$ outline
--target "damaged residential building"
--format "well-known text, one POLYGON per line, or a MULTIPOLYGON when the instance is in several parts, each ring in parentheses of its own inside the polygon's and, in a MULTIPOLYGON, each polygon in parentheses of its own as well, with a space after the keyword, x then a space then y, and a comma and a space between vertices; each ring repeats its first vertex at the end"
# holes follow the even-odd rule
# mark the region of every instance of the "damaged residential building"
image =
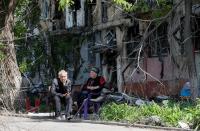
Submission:
MULTIPOLYGON (((184 26, 183 21, 185 14, 184 2, 181 3, 174 11, 173 15, 170 15, 168 19, 152 32, 145 41, 144 47, 140 51, 142 40, 149 23, 149 20, 141 20, 148 18, 148 13, 130 14, 124 12, 109 0, 92 0, 88 1, 84 0, 74 0, 75 4, 71 7, 67 7, 63 12, 58 9, 59 6, 57 0, 40 0, 41 4, 41 24, 42 28, 46 29, 55 35, 74 34, 80 36, 84 36, 85 38, 81 43, 80 54, 80 58, 78 61, 79 66, 78 73, 76 71, 76 77, 72 77, 73 84, 78 85, 82 84, 88 75, 87 69, 91 66, 96 66, 100 68, 102 74, 105 78, 109 87, 114 89, 115 91, 124 92, 141 97, 149 98, 160 95, 177 95, 183 85, 189 78, 188 73, 184 71, 184 65, 177 64, 176 61, 183 52, 184 54, 184 48, 180 41, 183 41, 182 35, 184 26), (171 52, 176 52, 176 58, 171 52), (136 15, 138 19, 135 18, 136 15), (140 52, 140 57, 138 54, 140 52)), ((195 47, 193 51, 198 79, 198 85, 199 87, 200 69, 200 46, 199 42, 200 38, 199 34, 200 34, 199 28, 200 24, 200 7, 199 3, 194 1, 192 8, 192 30, 193 34, 192 41, 195 47)), ((76 68, 69 64, 67 70, 74 75, 76 68)), ((151 25, 150 30, 157 26, 155 23, 151 25)))

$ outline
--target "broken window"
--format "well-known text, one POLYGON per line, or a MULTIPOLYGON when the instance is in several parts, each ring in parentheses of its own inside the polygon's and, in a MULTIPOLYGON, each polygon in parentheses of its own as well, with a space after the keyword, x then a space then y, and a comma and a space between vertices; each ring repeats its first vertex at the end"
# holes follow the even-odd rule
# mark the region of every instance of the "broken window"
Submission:
POLYGON ((200 37, 200 26, 199 28, 200 24, 200 18, 197 22, 197 23, 193 32, 194 32, 193 40, 195 51, 200 51, 200 43, 199 45, 200 37))
POLYGON ((79 10, 81 7, 81 2, 80 1, 82 0, 74 0, 74 8, 75 10, 79 10))
POLYGON ((96 0, 89 0, 88 3, 89 4, 95 4, 96 6, 96 0))
POLYGON ((63 13, 62 10, 59 10, 59 2, 57 1, 55 1, 55 13, 53 19, 61 19, 63 17, 63 13))
MULTIPOLYGON (((200 37, 200 16, 199 18, 200 13, 198 16, 198 13, 196 14, 194 14, 192 19, 192 33, 193 37, 192 38, 194 45, 195 52, 196 51, 200 51, 200 43, 199 45, 200 37)), ((200 4, 199 6, 194 6, 197 8, 194 8, 193 9, 193 13, 195 13, 196 10, 196 12, 200 12, 200 4), (198 8, 196 7, 199 7, 199 8, 198 8)))
POLYGON ((48 18, 49 10, 49 1, 45 0, 42 0, 41 11, 41 15, 42 19, 47 19, 48 18))
POLYGON ((87 3, 86 7, 85 5, 85 22, 86 26, 92 26, 93 24, 93 12, 96 6, 96 0, 89 0, 87 3))
POLYGON ((125 42, 123 43, 126 44, 127 52, 128 59, 129 58, 136 58, 138 52, 140 40, 140 36, 138 35, 139 36, 135 37, 133 41, 125 42))
POLYGON ((53 25, 53 30, 57 30, 64 29, 65 28, 65 24, 64 15, 63 11, 59 9, 59 1, 55 0, 54 2, 55 4, 55 8, 54 6, 55 10, 53 16, 53 21, 52 19, 53 25))
POLYGON ((106 2, 102 2, 102 23, 104 23, 108 21, 107 7, 107 3, 106 2))
POLYGON ((91 38, 89 42, 88 43, 88 61, 90 64, 95 65, 96 61, 96 59, 95 50, 93 49, 95 45, 95 36, 94 33, 91 37, 90 35, 91 38))
POLYGON ((128 28, 127 33, 125 40, 126 41, 122 43, 126 44, 127 52, 127 56, 130 58, 135 58, 138 50, 136 50, 140 47, 139 46, 141 35, 139 33, 139 24, 137 23, 135 23, 134 26, 128 28))
POLYGON ((162 24, 155 32, 152 33, 152 34, 149 38, 147 42, 148 42, 147 51, 149 57, 165 56, 167 56, 169 53, 169 48, 170 50, 169 46, 167 34, 167 25, 168 27, 167 23, 162 24))
POLYGON ((116 34, 113 29, 111 29, 107 31, 103 37, 103 41, 101 38, 101 32, 96 32, 94 35, 93 42, 94 44, 89 47, 89 50, 93 51, 91 52, 102 53, 108 51, 112 51, 116 50, 117 47, 116 42, 116 34))
POLYGON ((112 30, 108 30, 104 38, 105 44, 108 46, 112 46, 116 45, 116 32, 115 34, 114 30, 110 29, 112 30))

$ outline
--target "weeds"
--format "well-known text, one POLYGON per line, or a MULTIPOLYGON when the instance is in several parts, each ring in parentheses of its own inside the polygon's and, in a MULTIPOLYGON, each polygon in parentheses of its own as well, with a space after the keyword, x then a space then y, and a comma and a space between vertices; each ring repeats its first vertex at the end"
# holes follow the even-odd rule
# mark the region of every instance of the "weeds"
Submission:
POLYGON ((116 121, 134 123, 144 118, 147 118, 152 116, 156 116, 160 117, 165 124, 167 126, 174 127, 178 127, 178 121, 182 121, 191 125, 193 129, 198 128, 200 125, 200 99, 199 101, 198 99, 196 103, 186 102, 182 102, 168 101, 163 101, 163 102, 160 106, 156 103, 152 102, 151 104, 140 106, 130 106, 126 104, 122 104, 110 103, 107 104, 102 107, 100 115, 101 119, 109 121, 116 121))

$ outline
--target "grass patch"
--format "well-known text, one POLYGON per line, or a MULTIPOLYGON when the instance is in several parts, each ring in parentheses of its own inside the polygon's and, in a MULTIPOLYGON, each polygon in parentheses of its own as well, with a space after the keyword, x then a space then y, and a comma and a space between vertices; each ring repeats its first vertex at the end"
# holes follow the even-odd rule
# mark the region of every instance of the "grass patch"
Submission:
POLYGON ((100 116, 102 120, 111 121, 116 121, 132 123, 139 122, 141 119, 146 118, 153 116, 157 116, 161 118, 165 125, 171 127, 178 127, 178 121, 182 121, 189 124, 193 129, 197 128, 198 129, 200 125, 200 100, 197 100, 196 103, 186 102, 178 102, 165 100, 162 104, 158 104, 153 102, 151 104, 140 106, 130 106, 126 104, 106 103, 102 108, 100 114, 100 116))

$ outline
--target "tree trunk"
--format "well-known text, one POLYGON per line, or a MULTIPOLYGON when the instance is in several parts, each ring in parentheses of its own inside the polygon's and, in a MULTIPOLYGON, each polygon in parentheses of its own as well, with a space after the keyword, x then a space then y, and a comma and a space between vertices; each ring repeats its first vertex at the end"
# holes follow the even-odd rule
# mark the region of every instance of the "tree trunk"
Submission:
POLYGON ((184 28, 184 34, 183 32, 184 40, 184 45, 185 49, 186 59, 188 70, 189 77, 191 82, 192 92, 193 98, 196 98, 198 96, 197 79, 196 67, 195 64, 194 52, 193 48, 194 49, 191 37, 192 36, 191 29, 191 16, 192 10, 191 12, 192 8, 192 1, 188 0, 185 0, 185 11, 184 28))
MULTIPOLYGON (((1 88, 9 94, 10 94, 9 98, 13 101, 14 101, 16 92, 20 89, 21 83, 21 74, 18 67, 16 58, 16 54, 14 46, 13 23, 14 25, 14 12, 16 5, 16 0, 10 0, 7 5, 3 4, 0 6, 8 6, 4 9, 7 9, 7 12, 4 19, 4 27, 1 33, 0 38, 1 42, 3 46, 4 47, 0 48, 1 53, 3 53, 5 57, 0 61, 0 84, 1 88)), ((3 9, 3 7, 0 7, 0 9, 3 9)), ((5 95, 5 92, 4 93, 5 95)))
POLYGON ((117 69, 117 84, 118 92, 122 92, 123 90, 123 82, 124 84, 122 72, 124 67, 123 68, 123 64, 126 65, 126 64, 122 59, 123 56, 124 58, 125 51, 124 47, 122 43, 125 31, 124 33, 124 29, 120 29, 119 27, 116 27, 116 36, 119 36, 116 38, 117 46, 118 50, 120 51, 119 54, 116 59, 117 69))
MULTIPOLYGON (((182 21, 181 19, 184 15, 184 3, 185 2, 181 3, 179 7, 177 7, 176 11, 175 9, 169 20, 168 31, 168 39, 170 47, 170 51, 172 62, 172 70, 171 79, 176 79, 178 78, 179 80, 187 78, 189 78, 187 69, 185 68, 186 66, 186 59, 182 54, 181 50, 182 46, 182 44, 180 43, 182 39, 182 32, 181 30, 182 26, 182 21)), ((180 2, 180 0, 176 0, 174 4, 176 4, 180 2)), ((175 82, 173 86, 176 86, 175 82)))

